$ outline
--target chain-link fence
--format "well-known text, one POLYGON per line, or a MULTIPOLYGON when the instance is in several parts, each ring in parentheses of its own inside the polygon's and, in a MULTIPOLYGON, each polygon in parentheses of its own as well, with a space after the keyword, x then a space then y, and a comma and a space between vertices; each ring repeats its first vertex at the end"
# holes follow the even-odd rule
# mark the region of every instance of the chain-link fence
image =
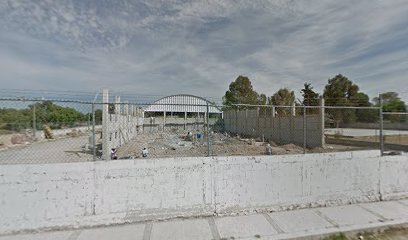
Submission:
POLYGON ((296 154, 369 149, 377 149, 384 153, 391 151, 407 151, 408 126, 406 113, 382 113, 379 107, 344 107, 324 106, 323 102, 318 106, 302 106, 293 104, 289 106, 253 105, 240 105, 224 106, 191 95, 180 95, 167 97, 149 104, 123 101, 117 98, 113 99, 104 95, 104 99, 100 98, 89 102, 79 101, 8 99, 0 99, 0 164, 46 163, 124 159, 182 157, 282 154, 296 154))
POLYGON ((408 151, 408 113, 400 112, 382 112, 382 130, 381 135, 383 139, 381 143, 381 149, 382 154, 395 154, 399 151, 408 151))

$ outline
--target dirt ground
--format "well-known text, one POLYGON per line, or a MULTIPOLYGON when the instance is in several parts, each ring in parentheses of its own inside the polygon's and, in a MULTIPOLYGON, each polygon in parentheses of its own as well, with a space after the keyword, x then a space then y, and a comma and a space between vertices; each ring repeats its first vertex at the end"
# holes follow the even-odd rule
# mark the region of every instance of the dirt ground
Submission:
MULTIPOLYGON (((46 163, 71 162, 92 161, 93 157, 91 151, 85 151, 84 147, 89 143, 89 133, 83 132, 70 132, 65 135, 52 140, 34 141, 30 135, 20 133, 0 135, 0 164, 46 163)), ((149 152, 148 158, 191 157, 197 157, 208 156, 207 138, 187 137, 187 131, 177 130, 151 133, 147 132, 141 134, 134 140, 118 148, 118 159, 140 158, 143 147, 147 147, 149 152)), ((210 146, 211 156, 244 156, 265 155, 266 145, 271 143, 273 155, 298 154, 304 154, 303 148, 294 144, 278 145, 273 142, 264 142, 260 139, 251 139, 219 133, 213 133, 211 136, 210 146)), ((307 153, 317 153, 359 150, 364 148, 338 145, 328 145, 324 148, 305 149, 307 153)), ((101 140, 99 136, 96 139, 99 147, 101 144, 101 140)))
MULTIPOLYGON (((191 139, 187 138, 188 132, 176 130, 168 132, 144 133, 139 135, 137 139, 122 146, 118 150, 118 158, 139 158, 144 147, 148 149, 149 153, 149 157, 153 158, 176 157, 188 157, 207 156, 208 152, 207 139, 194 137, 191 139)), ((272 147, 273 155, 298 154, 304 154, 303 148, 294 144, 278 145, 273 142, 264 142, 260 139, 254 139, 242 138, 238 136, 229 136, 228 134, 216 133, 211 133, 210 150, 212 156, 235 156, 240 155, 244 156, 265 155, 266 145, 269 143, 272 147)), ((330 145, 325 148, 306 149, 306 152, 311 153, 357 150, 361 148, 336 145, 330 145)))

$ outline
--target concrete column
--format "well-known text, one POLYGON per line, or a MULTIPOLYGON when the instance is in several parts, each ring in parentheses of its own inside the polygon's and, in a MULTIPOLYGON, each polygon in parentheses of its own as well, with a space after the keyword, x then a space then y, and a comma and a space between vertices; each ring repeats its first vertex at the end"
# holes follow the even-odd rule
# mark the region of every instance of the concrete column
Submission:
POLYGON ((102 159, 106 160, 110 159, 110 153, 109 128, 110 130, 109 125, 111 124, 109 118, 109 103, 109 94, 107 89, 103 89, 103 101, 102 112, 103 110, 102 117, 102 159))
POLYGON ((129 114, 129 102, 127 101, 125 101, 124 109, 124 113, 127 117, 129 114))
POLYGON ((260 126, 260 118, 259 120, 260 116, 260 109, 261 108, 257 107, 257 111, 256 115, 257 121, 256 133, 259 137, 261 135, 260 126))
POLYGON ((320 115, 320 133, 322 140, 321 138, 322 147, 325 148, 325 138, 324 134, 325 124, 325 102, 324 98, 321 97, 320 100, 320 107, 319 111, 320 115))
MULTIPOLYGON (((245 109, 245 129, 244 127, 245 131, 244 129, 245 134, 248 134, 248 109, 245 109)), ((249 132, 251 132, 250 130, 249 132)))
POLYGON ((203 126, 203 130, 207 129, 206 128, 207 112, 204 112, 204 117, 203 121, 204 125, 203 126))
POLYGON ((163 122, 163 132, 165 130, 166 120, 166 111, 164 111, 163 122))
POLYGON ((121 111, 120 98, 121 97, 117 96, 115 98, 115 104, 116 102, 115 107, 115 114, 121 114, 121 111))
POLYGON ((187 118, 187 112, 185 112, 184 117, 184 130, 186 130, 186 126, 187 122, 186 124, 187 118))

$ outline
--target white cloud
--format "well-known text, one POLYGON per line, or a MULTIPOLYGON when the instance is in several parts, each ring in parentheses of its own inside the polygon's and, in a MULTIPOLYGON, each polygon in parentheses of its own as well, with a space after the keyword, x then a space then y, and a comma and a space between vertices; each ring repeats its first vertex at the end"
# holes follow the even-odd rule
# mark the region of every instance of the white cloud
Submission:
POLYGON ((327 1, 205 0, 184 0, 120 1, 94 2, 81 0, 61 1, 18 1, 19 6, 15 5, 16 1, 0 2, 0 44, 0 65, 8 79, 20 79, 16 81, 0 79, 2 86, 52 87, 56 89, 88 90, 93 91, 103 87, 140 94, 156 94, 163 95, 181 92, 210 96, 222 97, 229 85, 239 74, 249 75, 257 91, 271 95, 281 87, 294 89, 298 97, 304 82, 311 82, 315 89, 322 90, 328 79, 338 73, 343 73, 355 82, 372 97, 383 91, 397 91, 408 102, 408 88, 406 83, 408 46, 408 31, 405 27, 408 23, 408 3, 402 0, 388 1, 327 1))

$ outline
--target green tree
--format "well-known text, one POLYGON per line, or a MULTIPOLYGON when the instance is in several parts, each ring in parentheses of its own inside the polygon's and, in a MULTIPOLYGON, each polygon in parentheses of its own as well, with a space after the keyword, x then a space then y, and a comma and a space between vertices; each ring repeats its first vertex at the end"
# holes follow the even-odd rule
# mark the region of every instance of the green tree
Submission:
MULTIPOLYGON (((407 108, 405 102, 401 100, 396 92, 387 92, 381 94, 383 102, 383 112, 407 112, 407 108)), ((403 115, 385 115, 383 120, 387 120, 393 122, 404 122, 407 118, 403 115)), ((377 97, 372 100, 374 101, 376 106, 380 106, 380 102, 378 97, 377 97)))
MULTIPOLYGON (((346 77, 338 73, 335 77, 328 80, 328 83, 325 87, 323 95, 325 99, 325 106, 342 106, 346 107, 351 106, 355 106, 355 98, 359 91, 359 87, 346 77)), ((356 120, 355 109, 349 109, 345 108, 343 109, 327 109, 326 112, 329 118, 336 122, 336 127, 339 127, 339 124, 343 122, 352 122, 356 120)))
MULTIPOLYGON (((356 109, 355 112, 356 117, 356 121, 361 122, 371 123, 376 122, 379 120, 379 111, 376 109, 356 109)), ((369 100, 369 96, 364 93, 360 92, 351 98, 353 99, 353 105, 357 107, 372 107, 373 105, 369 100)))
POLYGON ((3 108, 5 109, 0 109, 0 129, 10 130, 15 131, 19 131, 22 129, 30 128, 32 124, 31 125, 30 119, 31 121, 31 115, 29 110, 27 109, 21 109, 3 108))
MULTIPOLYGON (((303 101, 302 102, 304 106, 319 106, 319 94, 314 91, 312 85, 311 87, 311 83, 304 83, 304 87, 301 91, 303 99, 303 101)), ((307 114, 315 114, 319 112, 319 109, 315 108, 310 108, 308 109, 307 110, 307 114)))
POLYGON ((46 124, 53 128, 69 127, 73 126, 78 122, 87 121, 87 117, 83 114, 73 108, 65 107, 55 104, 51 101, 45 101, 39 102, 29 106, 31 112, 35 111, 36 118, 37 122, 37 129, 42 127, 43 124, 46 124))
MULTIPOLYGON (((271 103, 276 106, 292 106, 295 100, 295 96, 294 91, 292 91, 287 88, 280 88, 270 99, 271 103)), ((277 108, 278 115, 282 116, 290 114, 290 109, 288 108, 279 108, 281 107, 277 108)))
POLYGON ((100 124, 102 123, 102 111, 101 109, 97 109, 95 112, 95 124, 99 125, 100 124))
POLYGON ((244 104, 255 105, 259 103, 259 96, 257 92, 253 90, 252 84, 248 77, 244 76, 238 76, 238 78, 229 85, 229 90, 224 94, 223 101, 224 105, 228 108, 237 109, 248 109, 248 106, 238 106, 234 104, 244 104))

